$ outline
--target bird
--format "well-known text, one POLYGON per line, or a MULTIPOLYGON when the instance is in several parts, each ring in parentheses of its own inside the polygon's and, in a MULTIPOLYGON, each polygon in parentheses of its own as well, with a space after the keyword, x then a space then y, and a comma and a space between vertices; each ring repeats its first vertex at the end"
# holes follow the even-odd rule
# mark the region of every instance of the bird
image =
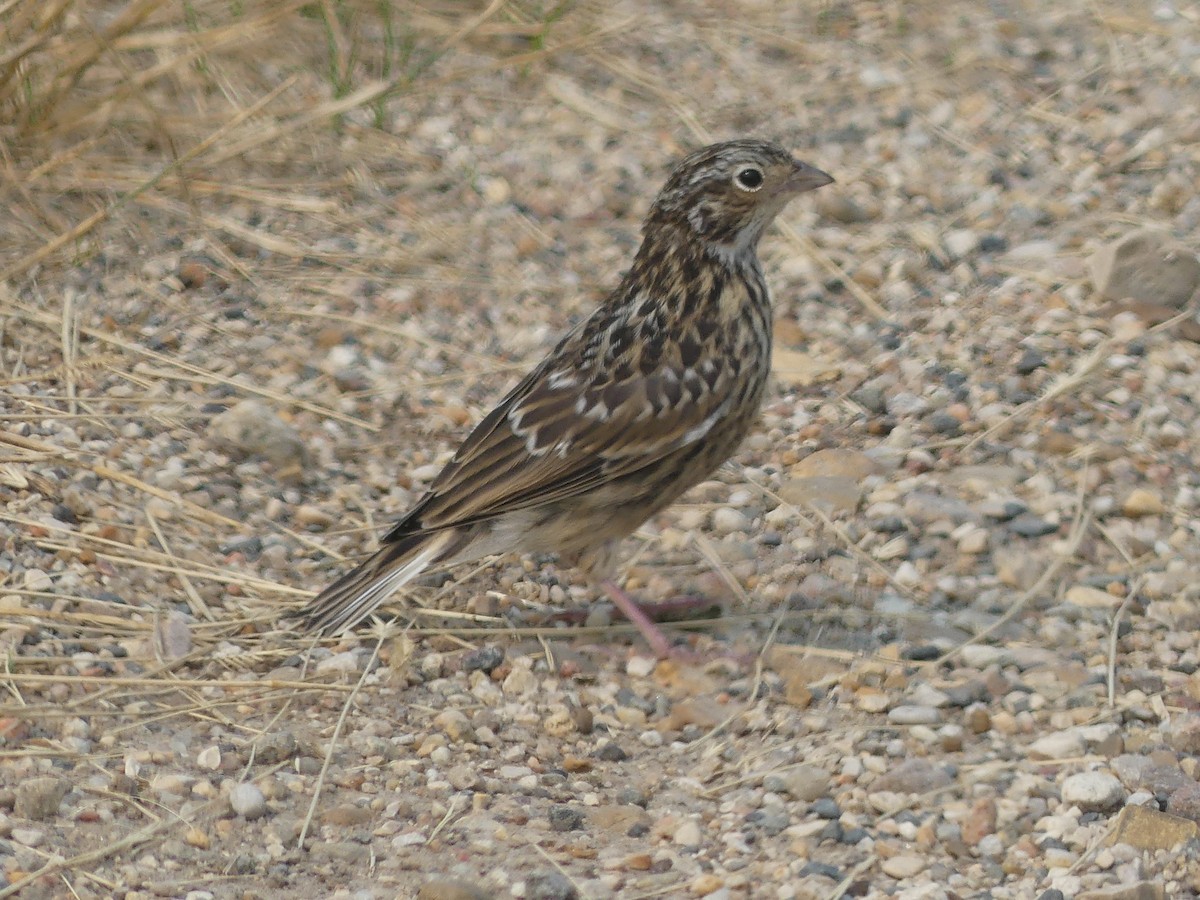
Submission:
POLYGON ((372 614, 388 597, 428 569, 509 553, 556 554, 561 562, 574 566, 636 626, 657 658, 672 657, 674 648, 652 619, 613 579, 620 541, 728 460, 754 424, 769 379, 772 341, 772 299, 756 252, 762 235, 790 199, 834 182, 834 178, 767 140, 744 138, 712 144, 694 151, 675 166, 645 216, 640 247, 615 289, 573 329, 476 425, 415 504, 383 535, 376 553, 323 589, 298 615, 304 629, 330 635, 349 630, 372 614))

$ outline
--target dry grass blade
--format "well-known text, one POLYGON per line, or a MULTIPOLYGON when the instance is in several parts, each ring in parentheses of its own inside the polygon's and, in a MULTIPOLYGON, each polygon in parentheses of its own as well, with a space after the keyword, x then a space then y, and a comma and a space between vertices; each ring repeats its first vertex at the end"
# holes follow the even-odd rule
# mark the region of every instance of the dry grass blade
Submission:
POLYGON ((806 256, 817 261, 820 266, 831 276, 839 280, 866 311, 879 321, 888 321, 890 317, 887 311, 826 252, 808 237, 799 233, 788 223, 782 222, 778 224, 782 233, 806 256))
POLYGON ((180 683, 165 681, 159 676, 77 676, 49 673, 19 673, 9 672, 0 676, 0 680, 16 684, 53 683, 98 685, 108 687, 119 686, 167 689, 176 688, 183 684, 193 687, 210 687, 231 690, 254 690, 275 689, 308 690, 342 692, 353 690, 350 686, 338 684, 267 679, 251 680, 192 678, 180 683))
MULTIPOLYGON (((253 396, 258 396, 284 406, 291 406, 309 411, 326 418, 337 420, 371 431, 378 431, 378 426, 354 416, 349 416, 307 401, 251 383, 243 379, 223 376, 169 355, 155 351, 136 342, 96 328, 80 327, 79 332, 88 337, 181 370, 190 379, 201 379, 216 384, 223 384, 253 396)), ((10 304, 11 310, 30 321, 50 326, 57 321, 54 316, 13 300, 10 304)))
MULTIPOLYGON (((157 9, 165 5, 165 0, 132 0, 107 22, 102 32, 98 33, 91 32, 89 25, 83 26, 81 37, 65 48, 58 48, 52 58, 55 65, 53 83, 41 94, 38 112, 57 109, 67 94, 78 86, 85 71, 99 59, 117 39, 136 30, 157 9)), ((26 126, 31 124, 27 119, 26 126)))
POLYGON ((27 272, 69 244, 78 240, 119 211, 140 195, 153 188, 169 175, 179 172, 188 162, 202 155, 237 127, 268 106, 281 94, 290 87, 290 82, 285 82, 246 110, 240 112, 202 141, 178 158, 163 166, 160 170, 133 189, 103 209, 98 211, 35 251, 0 271, 0 282, 7 281, 27 272))
MULTIPOLYGON (((110 553, 96 551, 97 557, 122 564, 227 584, 237 584, 269 593, 281 593, 308 597, 312 592, 304 589, 296 588, 248 575, 230 575, 224 566, 190 561, 181 562, 169 554, 146 547, 139 547, 97 535, 82 534, 66 526, 58 526, 0 513, 0 520, 70 535, 81 542, 122 551, 110 553)), ((49 549, 70 553, 79 553, 81 549, 72 542, 52 540, 48 538, 35 538, 34 542, 49 549)))
MULTIPOLYGON (((69 857, 57 857, 39 869, 29 873, 0 890, 0 898, 15 896, 27 887, 51 875, 88 866, 127 850, 132 850, 152 840, 159 839, 162 833, 181 822, 174 817, 164 817, 96 850, 69 857)), ((216 801, 211 801, 195 811, 197 815, 216 806, 216 801)))
POLYGON ((382 627, 378 629, 377 638, 369 659, 364 665, 362 673, 349 692, 331 736, 325 758, 313 789, 312 799, 298 836, 296 846, 298 850, 302 850, 316 812, 322 789, 346 719, 355 698, 361 689, 377 658, 384 641, 389 636, 389 629, 382 627))
POLYGON ((60 463, 85 468, 101 478, 124 484, 146 494, 168 502, 180 508, 186 515, 205 523, 236 531, 242 528, 242 524, 198 505, 171 491, 152 485, 137 477, 102 464, 80 460, 66 454, 62 449, 38 440, 17 435, 7 431, 0 431, 0 442, 54 458, 60 463))

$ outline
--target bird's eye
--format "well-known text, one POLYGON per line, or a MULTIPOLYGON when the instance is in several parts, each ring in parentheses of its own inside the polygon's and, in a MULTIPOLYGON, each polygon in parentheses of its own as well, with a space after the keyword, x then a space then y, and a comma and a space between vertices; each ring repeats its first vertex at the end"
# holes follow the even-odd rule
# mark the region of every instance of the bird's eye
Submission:
POLYGON ((739 189, 750 192, 757 191, 762 185, 764 181, 763 174, 758 168, 748 167, 739 171, 735 177, 735 184, 739 189))

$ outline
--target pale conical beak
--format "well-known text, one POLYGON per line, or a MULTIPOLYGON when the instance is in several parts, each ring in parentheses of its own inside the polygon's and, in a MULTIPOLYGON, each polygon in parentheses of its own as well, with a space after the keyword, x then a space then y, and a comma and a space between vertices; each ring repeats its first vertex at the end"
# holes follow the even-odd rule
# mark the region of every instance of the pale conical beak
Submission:
POLYGON ((834 182, 834 178, 823 171, 805 163, 796 161, 793 173, 789 177, 787 183, 788 188, 797 193, 811 191, 834 182))

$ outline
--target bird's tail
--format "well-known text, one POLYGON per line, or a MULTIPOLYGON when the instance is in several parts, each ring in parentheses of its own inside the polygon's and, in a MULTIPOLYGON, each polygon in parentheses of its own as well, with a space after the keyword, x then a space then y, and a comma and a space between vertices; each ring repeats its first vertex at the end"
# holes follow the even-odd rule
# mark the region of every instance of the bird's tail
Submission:
POLYGON ((419 531, 391 540, 360 565, 327 587, 298 614, 306 628, 326 634, 334 634, 353 627, 367 617, 395 591, 418 576, 428 567, 453 555, 463 542, 464 535, 456 528, 436 531, 419 531))

